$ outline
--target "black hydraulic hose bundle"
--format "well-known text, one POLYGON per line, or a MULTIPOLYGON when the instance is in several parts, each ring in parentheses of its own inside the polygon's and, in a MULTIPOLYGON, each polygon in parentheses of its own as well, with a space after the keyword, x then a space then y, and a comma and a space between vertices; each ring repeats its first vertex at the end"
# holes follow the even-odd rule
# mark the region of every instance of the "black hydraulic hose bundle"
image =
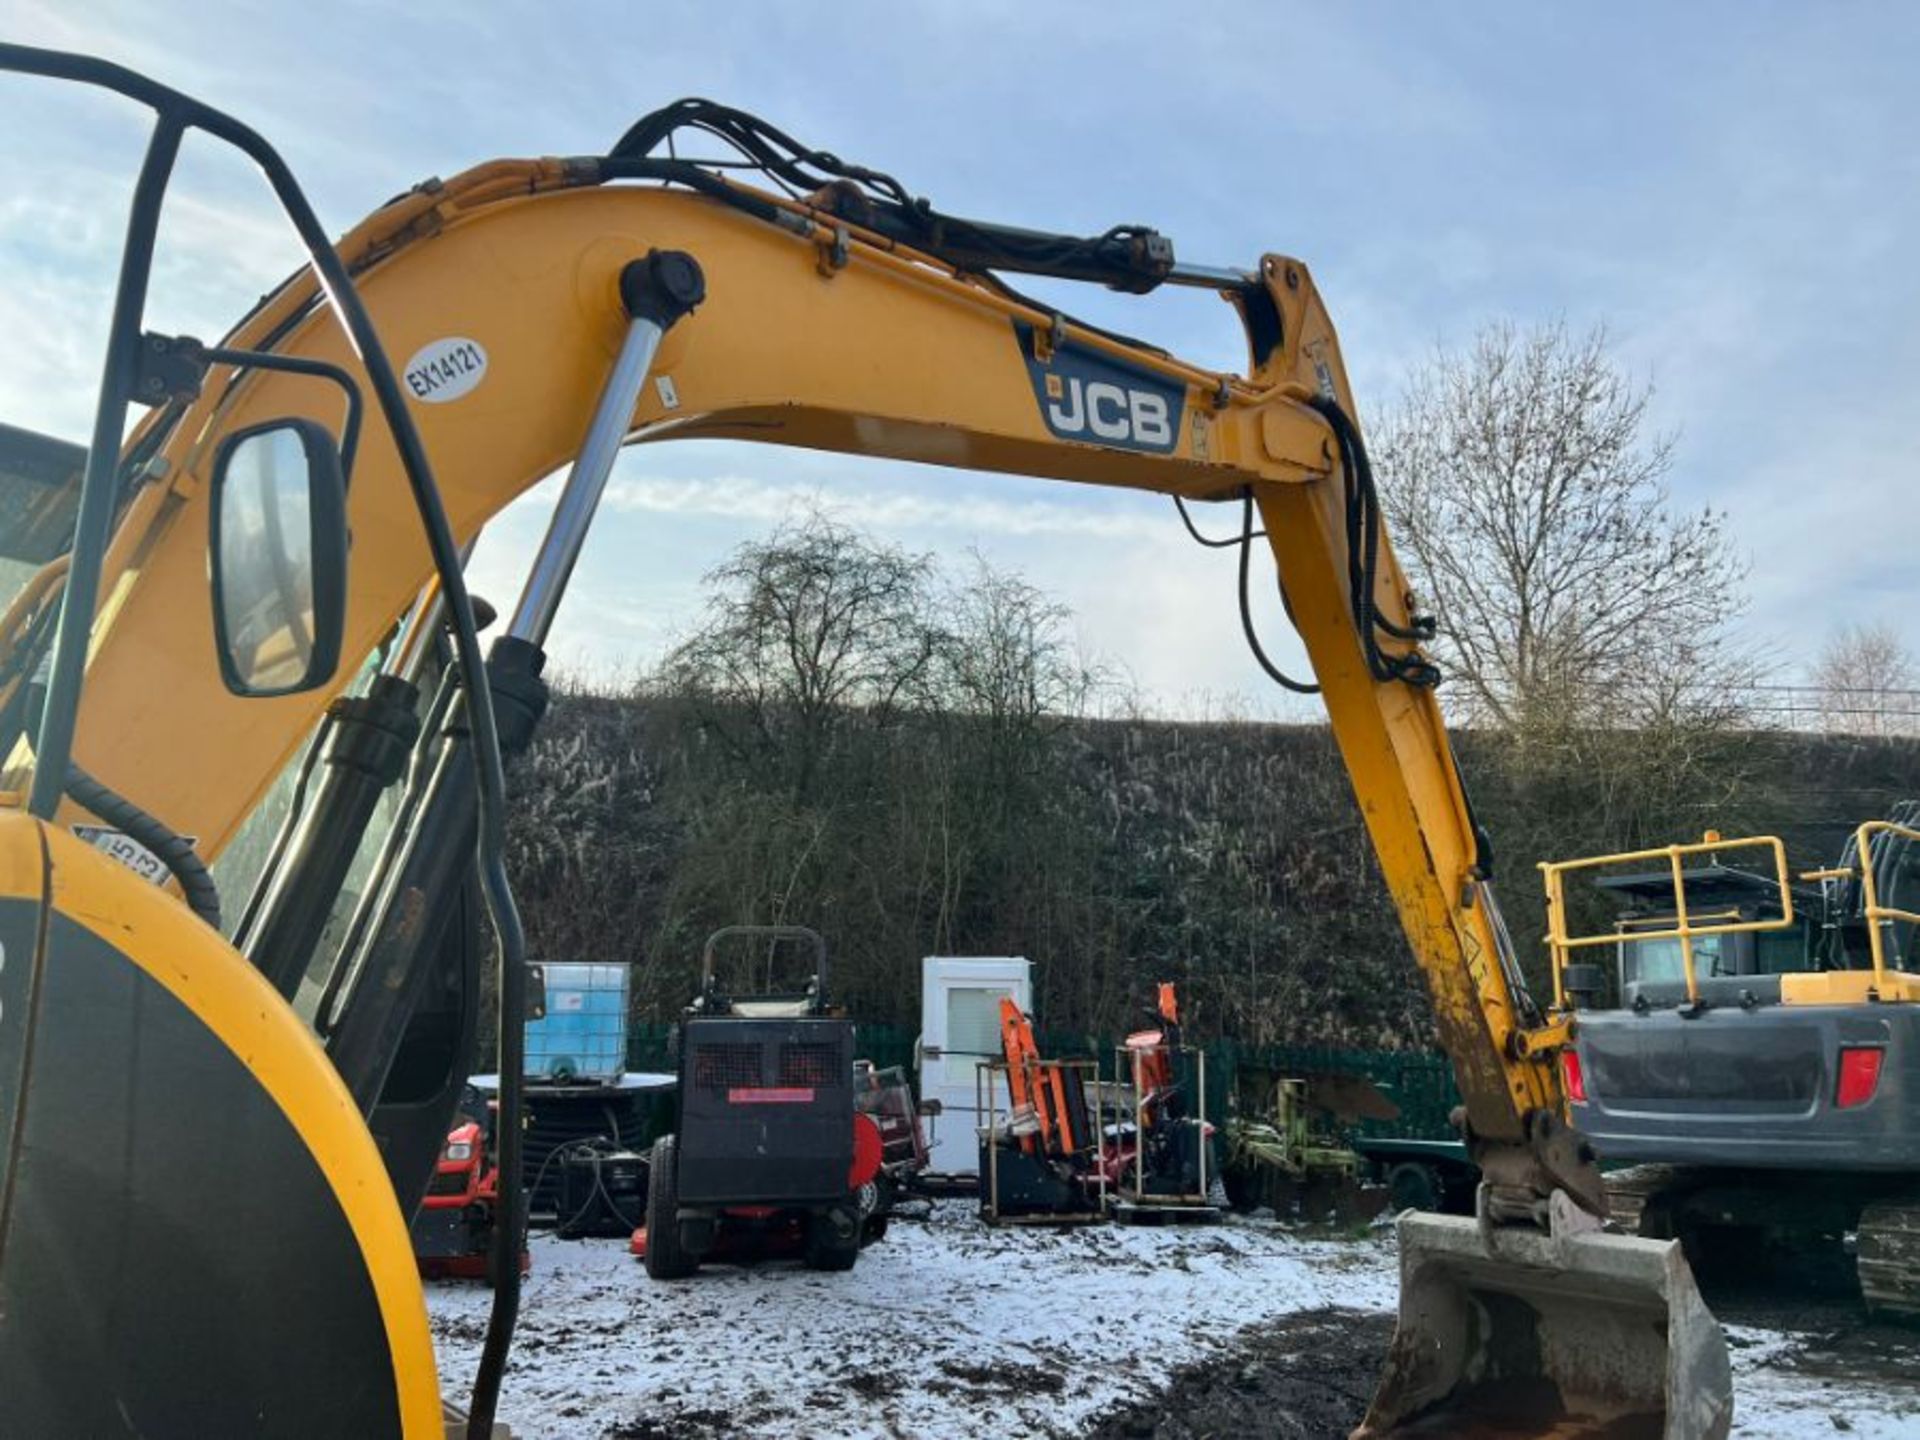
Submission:
MULTIPOLYGON (((1380 614, 1376 597, 1381 537, 1380 506, 1370 461, 1357 427, 1335 400, 1319 397, 1309 402, 1333 430, 1340 449, 1344 477, 1350 605, 1370 672, 1379 682, 1398 681, 1421 688, 1436 686, 1443 676, 1438 666, 1414 649, 1397 654, 1382 648, 1381 636, 1413 645, 1432 639, 1436 628, 1431 620, 1421 616, 1405 627, 1380 614)), ((1254 658, 1270 679, 1292 693, 1317 695, 1321 687, 1286 675, 1272 660, 1261 643, 1250 610, 1251 542, 1267 533, 1255 528, 1252 489, 1242 489, 1243 522, 1239 535, 1214 539, 1198 530, 1182 497, 1173 497, 1184 526, 1195 542, 1212 549, 1239 547, 1238 600, 1243 632, 1254 658)))
MULTIPOLYGON (((1122 224, 1092 238, 1067 236, 973 221, 939 212, 892 175, 803 144, 775 126, 746 111, 701 98, 686 98, 652 112, 633 124, 595 165, 602 179, 650 179, 686 185, 775 224, 791 224, 792 217, 758 196, 727 183, 715 170, 733 168, 755 171, 797 199, 940 257, 966 271, 1009 270, 1100 282, 1138 293, 1154 289, 1174 269, 1171 243, 1147 226, 1122 224), (717 138, 738 153, 740 160, 681 159, 673 142, 684 131, 717 138)), ((1428 687, 1440 682, 1440 669, 1415 649, 1396 654, 1382 646, 1382 638, 1415 646, 1434 637, 1434 625, 1421 617, 1405 627, 1381 614, 1375 598, 1381 531, 1378 499, 1369 458, 1356 424, 1331 396, 1308 401, 1334 431, 1345 475, 1350 599, 1370 673, 1378 680, 1428 687)), ((1251 540, 1255 538, 1250 491, 1243 498, 1248 516, 1238 539, 1212 540, 1196 529, 1181 497, 1175 497, 1183 522, 1197 543, 1213 548, 1241 547, 1240 605, 1244 632, 1259 665, 1275 682, 1295 693, 1317 693, 1318 687, 1285 675, 1262 649, 1252 622, 1248 597, 1251 540)))
MULTIPOLYGON (((416 914, 416 897, 436 898, 456 893, 473 860, 463 841, 474 832, 479 794, 472 780, 471 723, 474 689, 461 674, 451 671, 444 681, 443 736, 420 800, 408 818, 367 927, 358 934, 353 952, 342 956, 340 972, 349 976, 343 990, 330 984, 329 993, 343 994, 338 1013, 324 1016, 328 1055, 364 1113, 371 1113, 385 1084, 428 967, 426 958, 438 947, 448 917, 416 914)), ((546 707, 549 692, 540 675, 546 657, 537 646, 505 636, 495 642, 482 681, 491 694, 503 749, 509 755, 525 750, 546 707)), ((503 1050, 523 1037, 509 1034, 503 1018, 500 1037, 503 1050)))
MULTIPOLYGON (((1246 544, 1255 538, 1265 538, 1267 533, 1264 528, 1256 530, 1244 528, 1240 535, 1216 538, 1205 535, 1195 524, 1185 501, 1179 494, 1173 494, 1172 499, 1186 529, 1193 540, 1203 547, 1213 549, 1224 549, 1246 544)), ((1251 492, 1243 492, 1249 496, 1251 492)))
MULTIPOLYGON (((181 888, 182 896, 192 912, 217 931, 222 926, 222 908, 217 885, 193 838, 181 835, 169 825, 94 776, 69 754, 66 764, 63 794, 152 853, 166 867, 181 888)), ((28 729, 37 731, 45 699, 44 681, 38 676, 21 688, 28 729)))
POLYGON ((1340 405, 1330 397, 1315 397, 1307 403, 1330 424, 1340 448, 1346 487, 1349 581, 1355 624, 1360 634, 1371 674, 1379 681, 1397 680, 1420 688, 1436 686, 1442 677, 1439 668, 1415 650, 1395 655, 1381 648, 1380 636, 1411 643, 1430 641, 1436 630, 1431 620, 1416 617, 1410 626, 1401 626, 1379 613, 1376 597, 1381 531, 1380 508, 1370 460, 1358 428, 1340 405))
POLYGON ((1159 286, 1175 268, 1171 242, 1147 225, 1117 225, 1096 236, 1067 236, 966 219, 935 210, 927 198, 914 196, 892 175, 843 160, 831 152, 811 148, 751 113, 700 98, 685 98, 644 116, 626 131, 600 164, 608 178, 653 178, 685 184, 774 220, 782 213, 711 174, 715 168, 744 168, 763 175, 795 199, 821 206, 846 220, 938 256, 964 270, 1008 270, 1090 281, 1141 294, 1159 286), (687 130, 718 138, 745 158, 739 161, 682 160, 674 149, 674 136, 687 130), (664 159, 654 153, 664 145, 669 151, 664 159))
MULTIPOLYGON (((1381 682, 1396 681, 1423 688, 1438 686, 1443 674, 1438 666, 1415 650, 1395 655, 1382 649, 1379 635, 1416 644, 1433 638, 1436 626, 1430 618, 1417 617, 1405 628, 1379 614, 1375 598, 1380 546, 1379 502, 1370 461, 1356 425, 1335 400, 1320 397, 1311 403, 1335 431, 1346 479, 1345 497, 1350 602, 1371 673, 1381 682)), ((1318 694, 1321 686, 1291 678, 1274 663, 1260 641, 1250 608, 1251 543, 1268 532, 1255 528, 1252 489, 1241 490, 1243 516, 1239 535, 1220 538, 1207 536, 1195 524, 1182 496, 1172 496, 1186 531, 1196 543, 1213 550, 1238 546, 1238 603, 1243 633, 1256 662, 1273 681, 1294 694, 1318 694)), ((1515 994, 1537 1016, 1519 971, 1517 961, 1489 885, 1494 865, 1491 838, 1479 821, 1463 779, 1460 790, 1474 844, 1473 874, 1486 901, 1500 951, 1499 959, 1515 994)))
POLYGON ((180 885, 185 901, 194 913, 217 931, 221 925, 221 906, 217 887, 208 868, 192 841, 88 773, 76 760, 68 758, 65 792, 71 799, 146 848, 164 863, 180 885))
POLYGON ((1283 688, 1293 693, 1306 695, 1321 693, 1318 683, 1297 680, 1284 673, 1271 659, 1260 642, 1251 612, 1250 587, 1252 542, 1256 535, 1253 522, 1254 504, 1251 487, 1243 493, 1243 525, 1239 542, 1238 591, 1239 612, 1244 635, 1254 657, 1266 674, 1283 688))

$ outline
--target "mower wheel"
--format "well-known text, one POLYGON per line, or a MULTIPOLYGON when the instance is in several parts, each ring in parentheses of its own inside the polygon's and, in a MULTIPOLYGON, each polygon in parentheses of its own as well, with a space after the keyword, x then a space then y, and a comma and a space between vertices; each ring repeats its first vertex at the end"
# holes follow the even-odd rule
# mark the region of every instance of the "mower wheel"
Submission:
POLYGON ((863 1248, 884 1238, 887 1231, 892 1199, 890 1182, 880 1179, 862 1186, 857 1193, 858 1207, 860 1218, 860 1244, 863 1248))
POLYGON ((809 1215, 803 1261, 806 1268, 823 1271, 848 1271, 855 1267, 860 1252, 863 1226, 857 1215, 850 1216, 845 1212, 819 1211, 809 1215))
POLYGON ((669 1135, 657 1139, 651 1153, 647 1203, 645 1268, 651 1279, 674 1280, 690 1277, 699 1267, 699 1258, 681 1246, 678 1222, 676 1137, 669 1135))

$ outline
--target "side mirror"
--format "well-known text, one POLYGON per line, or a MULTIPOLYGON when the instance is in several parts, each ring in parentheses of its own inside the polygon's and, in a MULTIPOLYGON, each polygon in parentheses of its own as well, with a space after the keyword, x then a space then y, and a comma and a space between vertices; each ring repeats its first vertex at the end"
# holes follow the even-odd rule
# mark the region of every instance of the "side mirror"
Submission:
POLYGON ((214 626, 223 679, 231 693, 244 696, 279 696, 310 690, 331 680, 340 659, 347 587, 347 540, 344 481, 339 453, 330 432, 310 420, 285 417, 226 436, 216 454, 212 484, 210 562, 214 626))

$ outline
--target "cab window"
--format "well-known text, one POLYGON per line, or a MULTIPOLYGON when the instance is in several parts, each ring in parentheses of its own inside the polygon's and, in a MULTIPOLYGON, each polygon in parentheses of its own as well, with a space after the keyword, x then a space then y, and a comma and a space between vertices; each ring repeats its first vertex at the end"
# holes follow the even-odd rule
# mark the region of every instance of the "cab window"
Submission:
MULTIPOLYGON (((1662 984, 1667 983, 1685 985, 1685 977, 1681 941, 1676 938, 1625 941, 1622 946, 1622 978, 1624 983, 1662 984)), ((1731 972, 1722 967, 1722 935, 1698 936, 1692 941, 1695 979, 1702 979, 1731 972)))

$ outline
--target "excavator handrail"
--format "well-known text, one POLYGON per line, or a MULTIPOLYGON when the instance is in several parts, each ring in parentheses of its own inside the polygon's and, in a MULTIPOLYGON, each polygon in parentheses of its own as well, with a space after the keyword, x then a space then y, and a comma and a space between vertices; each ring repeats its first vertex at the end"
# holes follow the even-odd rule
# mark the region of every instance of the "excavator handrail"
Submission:
POLYGON ((1563 1014, 1567 1007, 1564 972, 1571 950, 1619 944, 1624 937, 1618 929, 1579 936, 1569 933, 1564 879, 1567 875, 1645 861, 1664 860, 1670 868, 1675 908, 1674 923, 1655 929, 1633 929, 1633 941, 1679 939, 1682 963, 1689 1004, 1698 1004, 1699 991, 1693 953, 1694 939, 1725 934, 1776 931, 1790 928, 1796 921, 1784 842, 1777 836, 1765 835, 1728 840, 1712 835, 1698 842, 1583 857, 1567 861, 1539 862, 1546 894, 1547 935, 1552 972, 1554 1012, 1563 1014), (1684 861, 1694 856, 1743 850, 1764 850, 1772 857, 1783 913, 1775 919, 1727 921, 1715 918, 1727 912, 1716 911, 1701 924, 1687 903, 1684 861))
POLYGON ((1895 922, 1920 923, 1920 912, 1881 904, 1876 869, 1872 854, 1874 836, 1885 834, 1894 835, 1911 843, 1920 842, 1920 830, 1891 820, 1880 819, 1865 822, 1857 828, 1853 838, 1858 857, 1863 917, 1866 923, 1876 994, 1889 992, 1889 968, 1886 960, 1883 928, 1895 922))

